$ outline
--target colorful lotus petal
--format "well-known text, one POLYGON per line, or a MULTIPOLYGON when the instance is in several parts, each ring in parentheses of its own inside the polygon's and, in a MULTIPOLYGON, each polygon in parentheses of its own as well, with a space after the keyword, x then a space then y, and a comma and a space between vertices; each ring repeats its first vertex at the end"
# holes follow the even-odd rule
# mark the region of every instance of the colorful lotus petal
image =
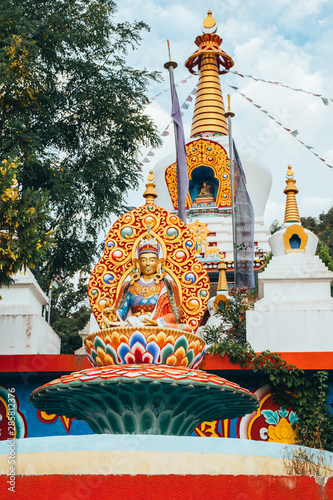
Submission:
POLYGON ((167 364, 166 361, 169 356, 173 354, 174 350, 174 346, 173 345, 168 343, 168 344, 165 345, 161 351, 161 364, 167 364))
POLYGON ((129 346, 129 345, 123 343, 121 344, 120 344, 117 350, 117 353, 121 361, 121 363, 126 363, 125 357, 127 353, 129 353, 131 350, 129 346))
POLYGON ((138 342, 142 344, 144 347, 146 344, 146 339, 144 335, 139 331, 137 330, 132 334, 128 340, 128 342, 131 348, 138 342))
POLYGON ((125 356, 125 360, 126 364, 134 364, 136 363, 135 359, 135 356, 130 352, 128 352, 125 356))
POLYGON ((182 346, 185 352, 186 350, 187 352, 188 346, 187 338, 183 335, 179 337, 178 337, 176 341, 175 342, 174 347, 175 351, 180 347, 182 346))
POLYGON ((159 345, 154 341, 152 341, 148 343, 147 342, 146 349, 153 357, 153 359, 152 363, 157 363, 159 362, 160 354, 161 351, 159 345))
POLYGON ((111 356, 112 356, 113 360, 114 360, 114 364, 119 364, 117 353, 115 349, 109 344, 107 344, 106 347, 106 353, 111 356))
POLYGON ((188 361, 188 366, 191 366, 194 358, 194 351, 193 349, 189 349, 186 354, 188 361))
MULTIPOLYGON (((135 358, 135 362, 138 363, 143 363, 143 356, 145 353, 145 345, 143 345, 139 342, 137 342, 132 346, 131 351, 135 358)), ((151 357, 152 359, 152 354, 151 357)))
POLYGON ((105 346, 106 347, 104 342, 97 334, 94 341, 94 347, 96 350, 97 352, 98 347, 99 347, 104 350, 105 350, 105 346))

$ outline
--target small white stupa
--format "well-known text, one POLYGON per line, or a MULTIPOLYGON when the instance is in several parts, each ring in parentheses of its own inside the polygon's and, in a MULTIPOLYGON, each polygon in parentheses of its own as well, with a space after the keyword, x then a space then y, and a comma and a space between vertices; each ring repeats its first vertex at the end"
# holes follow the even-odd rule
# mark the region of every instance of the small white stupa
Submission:
POLYGON ((253 311, 247 311, 247 339, 256 352, 267 350, 278 352, 288 352, 333 351, 333 300, 331 296, 331 282, 333 278, 333 274, 315 254, 319 238, 310 231, 302 227, 296 200, 297 189, 290 165, 287 174, 286 187, 284 192, 287 196, 285 213, 284 228, 272 235, 268 240, 273 256, 265 271, 259 274, 258 278, 259 294, 259 301, 255 303, 253 311))

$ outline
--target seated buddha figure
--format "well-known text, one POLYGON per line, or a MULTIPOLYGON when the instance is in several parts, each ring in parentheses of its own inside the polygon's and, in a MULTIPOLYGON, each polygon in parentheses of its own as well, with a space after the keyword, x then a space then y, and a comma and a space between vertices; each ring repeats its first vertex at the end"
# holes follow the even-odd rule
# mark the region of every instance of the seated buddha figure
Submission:
POLYGON ((211 186, 206 182, 204 182, 201 188, 197 188, 201 190, 200 191, 197 195, 194 201, 196 203, 201 202, 199 201, 211 202, 215 201, 215 199, 211 191, 211 186))
POLYGON ((120 324, 122 326, 156 326, 179 329, 185 331, 192 332, 192 328, 189 325, 178 323, 182 316, 182 312, 177 287, 173 280, 163 276, 161 269, 163 259, 159 259, 159 245, 156 239, 152 237, 148 234, 146 238, 140 240, 137 250, 138 258, 133 261, 136 267, 135 272, 131 274, 131 280, 125 283, 121 289, 115 305, 115 314, 117 321, 108 322, 108 326, 116 326, 120 324))

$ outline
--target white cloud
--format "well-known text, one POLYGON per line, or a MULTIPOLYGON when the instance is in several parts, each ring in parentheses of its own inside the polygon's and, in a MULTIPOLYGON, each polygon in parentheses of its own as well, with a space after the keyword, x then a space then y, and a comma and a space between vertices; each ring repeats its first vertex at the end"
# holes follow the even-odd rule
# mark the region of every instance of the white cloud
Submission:
POLYGON ((316 217, 323 212, 327 212, 333 205, 333 197, 307 196, 301 197, 298 201, 299 211, 301 217, 306 217, 311 216, 316 217))
POLYGON ((285 202, 286 201, 277 203, 277 202, 270 200, 268 200, 265 211, 264 215, 264 219, 265 225, 269 227, 273 221, 277 220, 281 223, 283 223, 284 217, 285 206, 285 202))

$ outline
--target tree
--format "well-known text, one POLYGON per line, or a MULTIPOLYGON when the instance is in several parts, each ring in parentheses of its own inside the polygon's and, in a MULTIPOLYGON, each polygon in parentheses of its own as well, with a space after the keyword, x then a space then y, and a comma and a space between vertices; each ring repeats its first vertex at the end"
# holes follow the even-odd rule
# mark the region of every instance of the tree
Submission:
POLYGON ((78 334, 79 331, 83 329, 89 320, 91 311, 88 300, 87 291, 87 281, 85 277, 81 276, 76 286, 68 280, 58 282, 54 282, 52 297, 51 320, 51 326, 61 339, 61 354, 72 354, 81 347, 82 341, 78 334))
POLYGON ((281 223, 276 219, 271 223, 270 227, 270 231, 271 235, 280 230, 283 228, 283 224, 279 224, 281 223))
POLYGON ((40 266, 48 287, 50 277, 60 274, 70 275, 90 263, 95 254, 97 237, 111 212, 118 214, 125 212, 124 195, 129 187, 136 187, 140 169, 137 152, 142 144, 157 146, 159 142, 154 125, 143 112, 147 99, 144 93, 150 80, 157 78, 157 74, 128 67, 124 59, 129 49, 133 49, 139 43, 142 30, 148 27, 141 22, 116 24, 112 20, 116 7, 112 0, 7 0, 3 0, 0 12, 0 160, 15 157, 19 158, 18 178, 24 190, 31 189, 49 193, 49 205, 52 217, 48 228, 53 231, 55 243, 40 266))
MULTIPOLYGON (((320 214, 318 219, 311 217, 301 218, 302 226, 314 232, 318 237, 319 241, 316 253, 325 264, 331 272, 333 269, 333 206, 326 214, 324 213, 320 214)), ((332 295, 333 293, 333 286, 332 288, 332 295)))
POLYGON ((13 281, 11 276, 21 269, 30 266, 34 267, 37 260, 40 259, 51 244, 50 234, 46 231, 45 227, 48 220, 48 212, 46 208, 47 198, 41 196, 39 192, 28 189, 23 192, 20 189, 16 179, 17 163, 4 160, 0 165, 0 288, 5 285, 9 285, 13 281))

